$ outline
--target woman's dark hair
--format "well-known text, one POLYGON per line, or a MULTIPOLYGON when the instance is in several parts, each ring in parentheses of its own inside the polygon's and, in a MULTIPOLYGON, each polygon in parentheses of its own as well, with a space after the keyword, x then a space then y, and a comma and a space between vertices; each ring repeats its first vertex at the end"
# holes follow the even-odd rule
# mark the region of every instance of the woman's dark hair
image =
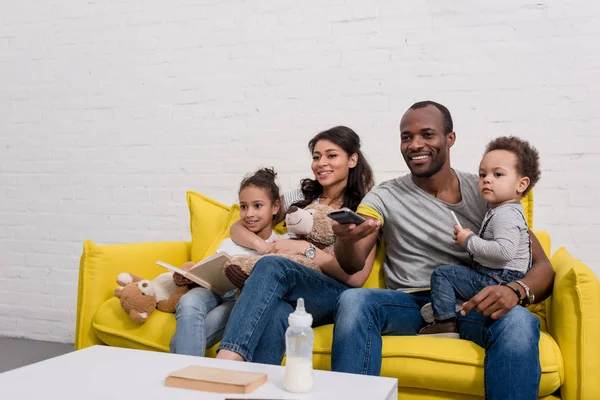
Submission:
MULTIPOLYGON (((343 194, 343 206, 355 211, 365 195, 369 192, 374 185, 373 172, 371 167, 366 159, 360 150, 361 146, 360 137, 351 129, 345 126, 338 126, 319 133, 309 141, 308 146, 309 150, 312 154, 318 141, 323 140, 328 140, 343 149, 350 158, 355 152, 358 156, 358 160, 356 166, 350 169, 348 177, 348 182, 343 194)), ((315 179, 306 178, 301 181, 301 189, 304 199, 293 204, 302 208, 304 208, 322 195, 323 191, 322 185, 315 179)))
POLYGON ((274 204, 280 200, 280 195, 279 188, 275 181, 277 174, 273 168, 262 168, 250 175, 248 175, 242 180, 238 194, 246 187, 253 186, 262 189, 268 196, 272 204, 274 204))

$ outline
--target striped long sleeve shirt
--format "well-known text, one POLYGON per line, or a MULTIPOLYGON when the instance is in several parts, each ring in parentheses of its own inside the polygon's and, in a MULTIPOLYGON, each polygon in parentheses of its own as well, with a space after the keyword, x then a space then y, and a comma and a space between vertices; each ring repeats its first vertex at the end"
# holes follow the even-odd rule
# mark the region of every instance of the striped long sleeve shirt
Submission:
POLYGON ((524 215, 524 211, 521 203, 508 203, 489 210, 485 215, 479 235, 472 234, 467 238, 465 247, 472 257, 474 261, 488 268, 516 270, 525 273, 529 269, 531 257, 530 242, 527 224, 524 215))

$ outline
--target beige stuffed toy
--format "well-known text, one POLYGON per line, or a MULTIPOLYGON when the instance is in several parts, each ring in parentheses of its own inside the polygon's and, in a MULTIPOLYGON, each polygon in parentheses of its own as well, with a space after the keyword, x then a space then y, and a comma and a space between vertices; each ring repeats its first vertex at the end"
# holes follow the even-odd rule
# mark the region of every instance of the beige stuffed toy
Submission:
POLYGON ((189 290, 185 284, 180 286, 176 283, 173 273, 169 272, 158 275, 154 280, 147 280, 128 273, 122 273, 118 275, 117 282, 119 286, 115 289, 114 294, 120 301, 122 307, 132 320, 140 324, 144 323, 155 309, 165 312, 174 313, 177 304, 181 297, 189 290))
MULTIPOLYGON (((311 204, 303 209, 293 206, 289 209, 285 219, 288 232, 292 239, 305 240, 311 243, 316 247, 333 255, 334 235, 332 229, 332 220, 326 215, 333 210, 330 206, 315 204, 311 204)), ((303 255, 290 255, 269 254, 261 256, 241 256, 235 257, 228 261, 224 266, 225 274, 231 282, 235 284, 239 289, 243 288, 245 281, 250 274, 256 262, 263 257, 274 256, 280 256, 294 261, 314 270, 321 272, 320 268, 313 260, 308 258, 303 255)))

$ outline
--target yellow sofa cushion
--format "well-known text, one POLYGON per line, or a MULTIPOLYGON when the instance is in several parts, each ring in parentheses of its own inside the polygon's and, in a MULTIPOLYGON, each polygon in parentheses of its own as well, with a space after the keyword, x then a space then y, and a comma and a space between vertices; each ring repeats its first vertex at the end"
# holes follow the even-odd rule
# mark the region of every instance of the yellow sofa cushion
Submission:
POLYGON ((231 207, 225 205, 199 193, 190 190, 186 194, 186 198, 189 209, 190 217, 190 229, 192 238, 191 243, 191 260, 197 262, 209 255, 208 251, 213 248, 216 249, 220 238, 231 217, 231 207))
MULTIPOLYGON (((383 358, 381 375, 398 378, 398 388, 407 387, 480 396, 484 396, 484 379, 483 368, 485 353, 484 349, 469 341, 434 337, 400 336, 384 336, 382 352, 383 358)), ((547 333, 542 332, 539 343, 542 374, 540 385, 540 396, 550 395, 559 388, 563 379, 563 372, 561 351, 554 339, 547 333)), ((315 328, 315 341, 313 355, 313 363, 316 369, 331 369, 331 348, 333 324, 315 328)))
MULTIPOLYGON (((170 340, 175 331, 176 322, 174 314, 162 312, 158 310, 154 310, 148 320, 143 324, 138 324, 132 321, 122 308, 119 301, 116 297, 112 297, 103 303, 98 309, 93 318, 93 326, 96 334, 102 342, 111 346, 156 351, 169 352, 170 348, 170 340)), ((207 356, 215 357, 217 345, 207 350, 207 356)))
POLYGON ((550 304, 548 316, 548 323, 549 331, 559 344, 563 354, 565 373, 565 382, 561 389, 562 398, 583 399, 600 399, 600 385, 586 385, 582 383, 594 381, 600 377, 600 284, 594 272, 582 262, 572 257, 565 248, 562 247, 556 251, 551 260, 556 272, 553 293, 549 300, 550 304))
POLYGON ((116 279, 118 274, 122 272, 129 272, 145 278, 151 279, 166 270, 154 263, 159 259, 174 265, 180 265, 189 259, 189 242, 169 242, 99 245, 90 240, 85 240, 80 263, 79 276, 75 349, 81 349, 101 342, 92 328, 92 321, 95 313, 104 302, 114 297, 114 290, 117 286, 116 279))

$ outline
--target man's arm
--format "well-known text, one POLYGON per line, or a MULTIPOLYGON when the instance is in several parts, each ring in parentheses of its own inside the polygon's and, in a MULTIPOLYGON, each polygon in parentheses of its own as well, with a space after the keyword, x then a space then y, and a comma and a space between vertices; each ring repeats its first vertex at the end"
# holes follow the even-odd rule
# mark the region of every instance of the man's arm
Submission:
MULTIPOLYGON (((517 305, 518 301, 512 289, 501 285, 492 285, 485 288, 467 302, 463 303, 462 315, 467 315, 474 307, 484 315, 497 319, 508 313, 513 307, 517 305)), ((545 254, 541 245, 533 233, 529 230, 529 234, 532 242, 532 266, 522 280, 533 292, 535 296, 535 302, 541 302, 551 294, 555 275, 553 267, 545 254)), ((523 288, 519 285, 515 285, 521 294, 520 298, 524 298, 526 294, 523 288)))
POLYGON ((340 266, 346 273, 351 275, 362 270, 368 257, 376 243, 378 231, 381 226, 381 222, 374 218, 363 215, 367 220, 360 225, 350 224, 343 225, 333 221, 333 231, 336 236, 335 245, 334 249, 336 258, 340 266))
MULTIPOLYGON (((532 250, 532 266, 522 280, 533 292, 535 296, 535 303, 541 302, 551 295, 554 281, 555 273, 553 268, 536 236, 530 229, 529 234, 531 240, 532 250)), ((522 299, 525 295, 524 288, 520 288, 522 299)))

